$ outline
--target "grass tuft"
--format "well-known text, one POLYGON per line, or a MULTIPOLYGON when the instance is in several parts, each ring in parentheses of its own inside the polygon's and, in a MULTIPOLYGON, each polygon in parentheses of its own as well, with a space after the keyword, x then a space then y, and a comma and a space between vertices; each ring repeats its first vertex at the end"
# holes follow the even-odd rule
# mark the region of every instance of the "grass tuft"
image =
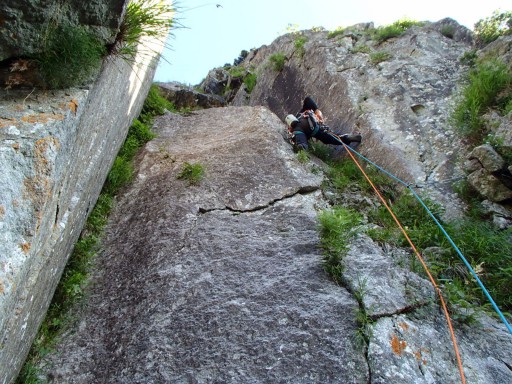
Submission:
POLYGON ((194 164, 185 162, 182 169, 176 178, 181 179, 188 181, 189 185, 198 185, 203 178, 205 173, 204 166, 198 163, 194 164))
POLYGON ((88 80, 99 71, 102 63, 102 59, 106 52, 105 47, 101 41, 81 26, 65 25, 67 26, 57 26, 49 28, 48 33, 43 48, 42 53, 33 58, 37 64, 43 80, 48 87, 54 89, 65 88, 80 85, 88 80))
POLYGON ((166 35, 173 25, 173 17, 175 11, 170 2, 159 0, 133 0, 128 3, 125 15, 118 34, 114 43, 108 47, 109 53, 114 55, 118 55, 129 61, 133 60, 137 52, 138 46, 144 45, 145 39, 149 37, 154 37, 158 38, 166 35))
POLYGON ((459 132, 474 142, 481 142, 487 133, 484 123, 482 119, 482 115, 487 112, 488 108, 502 104, 506 105, 510 97, 510 90, 503 97, 502 92, 510 88, 512 84, 512 79, 511 72, 503 62, 492 59, 477 63, 474 69, 470 71, 468 84, 463 88, 461 97, 454 109, 451 118, 454 125, 459 132))
POLYGON ((286 59, 285 55, 282 53, 277 53, 270 56, 269 59, 272 69, 276 71, 277 72, 281 72, 284 67, 286 59))
POLYGON ((323 253, 323 263, 324 269, 334 281, 340 284, 342 280, 343 266, 341 262, 348 250, 348 242, 356 234, 356 229, 362 222, 362 217, 355 211, 339 206, 329 210, 321 211, 318 217, 320 228, 320 243, 323 253))
POLYGON ((377 28, 374 32, 375 37, 379 43, 381 43, 389 39, 402 35, 405 31, 414 26, 422 26, 423 23, 407 19, 403 19, 397 21, 392 24, 385 26, 377 28))

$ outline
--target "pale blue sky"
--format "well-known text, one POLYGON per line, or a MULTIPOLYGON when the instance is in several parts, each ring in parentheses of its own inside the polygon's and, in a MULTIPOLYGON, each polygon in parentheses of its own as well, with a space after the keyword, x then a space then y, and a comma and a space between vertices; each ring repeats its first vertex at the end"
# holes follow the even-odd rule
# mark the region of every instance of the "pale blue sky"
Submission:
POLYGON ((348 26, 362 22, 374 22, 375 26, 386 25, 404 17, 419 21, 437 21, 446 17, 450 17, 471 29, 478 20, 491 16, 494 10, 508 11, 512 9, 511 0, 485 0, 474 3, 467 0, 292 0, 220 0, 212 2, 205 0, 183 0, 174 3, 178 10, 176 17, 182 26, 174 30, 168 41, 169 49, 165 49, 163 55, 168 62, 161 60, 154 81, 177 81, 191 85, 198 85, 211 69, 232 62, 243 49, 248 50, 272 43, 277 37, 286 33, 288 25, 298 25, 299 30, 322 26, 330 31, 340 26, 348 26))

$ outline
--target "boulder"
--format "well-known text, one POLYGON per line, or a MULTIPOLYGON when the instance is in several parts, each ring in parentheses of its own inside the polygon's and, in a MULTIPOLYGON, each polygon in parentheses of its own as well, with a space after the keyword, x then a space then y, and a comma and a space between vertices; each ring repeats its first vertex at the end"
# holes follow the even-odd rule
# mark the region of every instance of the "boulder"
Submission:
POLYGON ((226 106, 226 101, 221 96, 201 93, 187 86, 177 83, 157 83, 160 89, 161 95, 173 104, 178 109, 188 108, 192 109, 201 108, 208 108, 226 106))
POLYGON ((470 185, 480 194, 486 198, 494 202, 502 202, 512 198, 512 190, 508 188, 495 176, 488 171, 482 168, 470 174, 467 179, 470 185))
POLYGON ((504 168, 505 163, 502 157, 496 152, 492 146, 488 144, 484 144, 473 149, 467 158, 470 160, 476 159, 482 166, 486 170, 490 173, 496 172, 504 168))

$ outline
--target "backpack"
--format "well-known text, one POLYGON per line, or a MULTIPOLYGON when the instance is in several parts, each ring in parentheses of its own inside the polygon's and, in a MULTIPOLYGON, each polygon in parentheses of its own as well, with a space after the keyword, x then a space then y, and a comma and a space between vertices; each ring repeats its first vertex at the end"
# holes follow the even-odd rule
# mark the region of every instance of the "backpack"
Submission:
POLYGON ((312 135, 314 135, 319 131, 320 127, 319 121, 318 120, 315 114, 312 110, 308 110, 301 113, 299 113, 298 118, 303 118, 307 119, 309 124, 312 135))

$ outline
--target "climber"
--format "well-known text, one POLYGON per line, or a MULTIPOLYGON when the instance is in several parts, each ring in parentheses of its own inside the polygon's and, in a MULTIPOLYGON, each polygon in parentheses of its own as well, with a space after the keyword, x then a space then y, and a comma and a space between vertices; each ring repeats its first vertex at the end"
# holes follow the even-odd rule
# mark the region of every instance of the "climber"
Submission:
POLYGON ((361 135, 357 134, 350 134, 338 135, 331 131, 329 127, 325 125, 323 115, 315 102, 311 97, 307 96, 304 100, 302 109, 296 116, 291 114, 288 115, 284 118, 291 136, 291 140, 297 150, 308 150, 308 140, 312 137, 321 141, 325 144, 338 145, 349 145, 353 142, 361 142, 361 135))
POLYGON ((309 110, 313 111, 316 117, 320 124, 324 124, 324 120, 323 115, 321 111, 318 107, 316 103, 310 96, 306 96, 303 102, 302 108, 297 115, 298 116, 309 110))

